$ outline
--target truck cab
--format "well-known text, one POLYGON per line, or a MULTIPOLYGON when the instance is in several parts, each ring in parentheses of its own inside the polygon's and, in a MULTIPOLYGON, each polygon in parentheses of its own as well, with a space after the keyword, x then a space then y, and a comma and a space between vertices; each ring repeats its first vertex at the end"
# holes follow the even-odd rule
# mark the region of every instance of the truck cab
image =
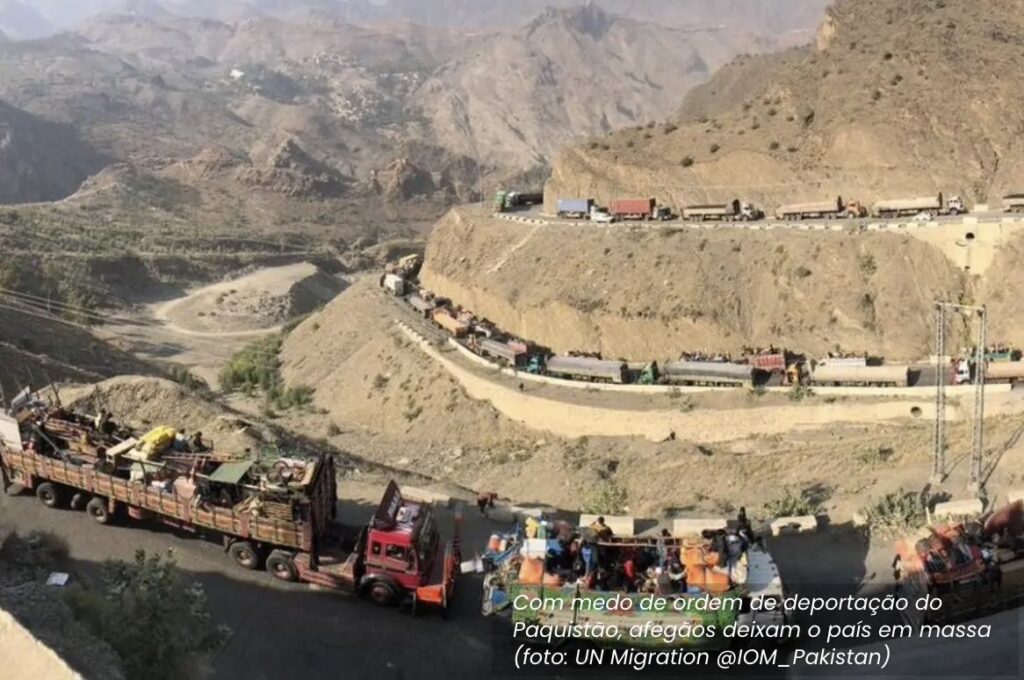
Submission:
POLYGON ((391 529, 379 529, 372 525, 366 530, 363 579, 386 576, 406 590, 413 590, 428 583, 437 557, 439 538, 435 523, 429 509, 415 503, 405 502, 399 512, 405 512, 408 519, 391 529))
POLYGON ((961 197, 957 196, 951 196, 948 200, 946 207, 946 213, 952 215, 966 214, 968 212, 961 197))
POLYGON ((590 216, 590 221, 597 223, 603 223, 610 224, 616 221, 614 216, 595 207, 591 209, 590 216))

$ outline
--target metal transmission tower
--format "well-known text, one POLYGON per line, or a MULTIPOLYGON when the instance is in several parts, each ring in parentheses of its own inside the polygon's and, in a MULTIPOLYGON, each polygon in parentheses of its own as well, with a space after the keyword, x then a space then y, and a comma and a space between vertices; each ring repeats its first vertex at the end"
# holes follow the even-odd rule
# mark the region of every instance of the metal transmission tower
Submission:
POLYGON ((947 377, 946 352, 946 334, 947 312, 961 313, 978 319, 979 325, 975 347, 973 384, 975 388, 973 444, 969 475, 968 490, 974 493, 980 490, 984 447, 984 390, 985 386, 987 331, 987 312, 984 306, 964 305, 940 301, 936 303, 936 320, 935 341, 937 360, 936 391, 936 408, 934 432, 934 452, 932 482, 938 484, 944 481, 946 473, 945 430, 945 386, 947 377))

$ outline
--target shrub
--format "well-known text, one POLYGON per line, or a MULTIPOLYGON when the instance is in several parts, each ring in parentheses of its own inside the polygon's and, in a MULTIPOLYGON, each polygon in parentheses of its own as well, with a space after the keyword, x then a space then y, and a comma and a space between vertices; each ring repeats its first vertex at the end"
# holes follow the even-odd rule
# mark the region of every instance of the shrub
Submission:
POLYGON ((694 164, 694 160, 691 156, 687 156, 682 159, 681 164, 684 167, 690 167, 694 164))
POLYGON ((201 390, 205 391, 209 389, 209 385, 201 378, 193 374, 190 370, 183 366, 177 365, 168 366, 167 375, 170 380, 177 383, 190 390, 201 390))
POLYGON ((774 151, 778 150, 780 147, 780 145, 778 141, 772 141, 769 145, 769 150, 774 151))
POLYGON ((798 494, 791 489, 787 489, 782 497, 770 501, 764 505, 764 514, 770 518, 816 515, 823 511, 820 489, 815 488, 802 489, 798 494))
POLYGON ((709 148, 710 153, 714 154, 718 152, 720 148, 720 147, 717 143, 713 143, 709 148))
POLYGON ((270 390, 278 385, 280 363, 278 356, 282 343, 280 336, 271 336, 252 343, 238 351, 228 362, 220 372, 219 377, 221 388, 227 391, 250 391, 258 389, 270 390))
POLYGON ((869 533, 884 538, 898 536, 926 524, 926 514, 927 500, 924 494, 902 491, 888 494, 861 510, 869 533))
POLYGON ((335 423, 332 422, 327 425, 327 436, 332 437, 342 434, 341 428, 335 423))
POLYGON ((102 589, 94 590, 77 586, 66 591, 65 600, 78 617, 117 652, 124 662, 128 677, 161 680, 197 676, 208 656, 222 649, 231 631, 212 625, 202 586, 198 583, 184 583, 172 556, 148 555, 140 549, 132 562, 108 561, 102 569, 102 589))
POLYGON ((877 272, 877 264, 873 255, 869 254, 864 254, 859 257, 859 265, 863 275, 870 276, 877 272))
POLYGON ((606 481, 601 483, 590 492, 585 498, 581 509, 583 513, 613 515, 620 514, 626 511, 628 499, 628 491, 614 481, 606 481))
POLYGON ((801 385, 797 384, 789 392, 788 397, 791 401, 798 402, 802 401, 810 397, 814 396, 813 390, 809 387, 805 385, 801 385))
POLYGON ((664 134, 668 135, 677 130, 678 126, 674 124, 666 124, 664 128, 664 134))
POLYGON ((796 269, 795 273, 797 277, 802 278, 806 278, 812 275, 811 270, 804 266, 801 266, 796 269))

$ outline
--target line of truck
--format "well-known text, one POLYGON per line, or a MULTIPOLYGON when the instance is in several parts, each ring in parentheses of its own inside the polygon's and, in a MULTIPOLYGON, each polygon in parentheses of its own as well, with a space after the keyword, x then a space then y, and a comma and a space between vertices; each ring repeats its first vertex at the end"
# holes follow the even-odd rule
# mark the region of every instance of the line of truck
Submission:
MULTIPOLYGON (((600 208, 593 198, 558 198, 556 202, 556 214, 560 219, 589 220, 596 222, 681 219, 685 221, 709 222, 756 221, 765 219, 766 214, 752 204, 738 199, 729 202, 685 205, 676 213, 669 207, 658 204, 657 199, 618 199, 611 201, 607 210, 600 208)), ((839 196, 832 200, 781 205, 775 213, 775 218, 784 221, 796 221, 812 219, 859 219, 871 217, 882 219, 908 218, 931 219, 941 216, 963 215, 970 212, 960 196, 945 197, 941 192, 933 196, 913 197, 879 201, 869 208, 858 201, 848 201, 839 196)), ((1009 213, 1024 213, 1024 193, 1007 195, 1003 200, 1003 211, 1009 213)))
MULTIPOLYGON (((384 285, 393 294, 404 299, 415 312, 475 353, 497 364, 534 374, 575 381, 624 385, 656 385, 751 388, 770 385, 789 386, 793 385, 863 387, 907 387, 917 384, 927 362, 917 364, 887 363, 883 359, 864 356, 811 358, 803 354, 776 348, 747 353, 737 361, 724 356, 711 358, 684 356, 678 360, 633 362, 586 355, 559 355, 544 347, 504 334, 487 320, 478 319, 471 311, 460 308, 447 299, 441 299, 403 279, 400 286, 384 285)), ((985 362, 985 380, 989 383, 1024 383, 1024 362, 1019 351, 987 352, 985 362)), ((966 384, 973 380, 976 369, 968 359, 951 359, 945 379, 949 384, 966 384)))

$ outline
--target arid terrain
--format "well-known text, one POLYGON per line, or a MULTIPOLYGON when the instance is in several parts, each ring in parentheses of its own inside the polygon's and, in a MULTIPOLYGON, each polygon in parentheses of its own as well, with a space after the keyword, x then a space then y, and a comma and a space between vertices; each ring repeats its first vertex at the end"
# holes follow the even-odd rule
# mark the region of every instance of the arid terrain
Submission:
POLYGON ((1014 1, 978 5, 967 0, 917 2, 840 0, 830 8, 813 44, 764 57, 739 57, 689 94, 678 113, 657 126, 620 131, 565 150, 555 162, 548 188, 549 210, 558 196, 592 196, 604 202, 619 195, 657 196, 673 206, 742 198, 772 210, 784 203, 828 200, 838 195, 867 204, 881 198, 955 193, 973 202, 997 204, 1004 194, 1024 188, 1019 134, 1018 83, 1004 77, 1021 59, 1015 36, 1020 32, 1022 4, 1014 1))

